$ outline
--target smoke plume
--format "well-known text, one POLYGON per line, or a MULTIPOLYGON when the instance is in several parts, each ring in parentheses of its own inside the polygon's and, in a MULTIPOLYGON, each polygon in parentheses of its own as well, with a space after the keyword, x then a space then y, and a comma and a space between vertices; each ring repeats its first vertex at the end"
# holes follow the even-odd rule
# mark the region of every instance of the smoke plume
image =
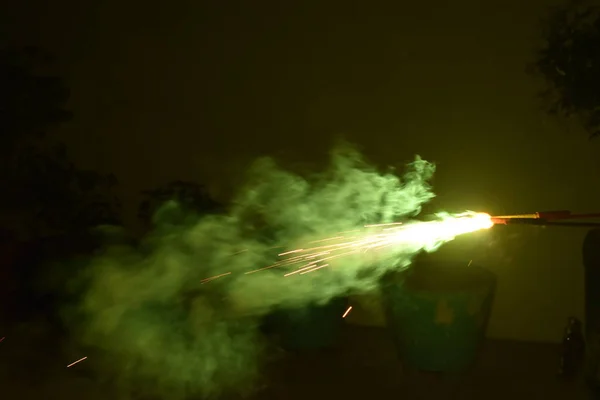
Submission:
POLYGON ((157 228, 137 247, 112 246, 92 260, 84 276, 87 288, 78 309, 82 341, 110 356, 106 369, 117 370, 123 382, 137 382, 153 391, 162 390, 172 399, 189 391, 208 395, 217 394, 227 388, 249 388, 258 376, 264 341, 257 328, 261 317, 276 308, 299 306, 327 301, 334 297, 375 287, 380 276, 388 268, 409 265, 412 256, 426 245, 400 248, 384 257, 356 256, 342 259, 315 273, 285 277, 286 268, 273 268, 250 274, 246 273, 274 263, 279 253, 308 241, 359 228, 367 224, 389 223, 418 214, 422 204, 434 197, 428 182, 434 171, 433 165, 417 157, 402 178, 392 174, 382 174, 364 162, 359 154, 346 145, 332 151, 330 167, 322 173, 306 179, 279 168, 272 159, 260 159, 249 172, 246 186, 241 189, 227 214, 206 216, 200 219, 191 216, 183 223, 171 224, 168 217, 178 206, 169 203, 156 216, 157 228))

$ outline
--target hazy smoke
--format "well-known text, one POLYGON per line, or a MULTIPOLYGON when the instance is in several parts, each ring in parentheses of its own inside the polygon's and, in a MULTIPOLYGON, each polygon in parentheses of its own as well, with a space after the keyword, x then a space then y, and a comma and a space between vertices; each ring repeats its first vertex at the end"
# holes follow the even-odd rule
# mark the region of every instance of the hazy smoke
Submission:
POLYGON ((293 306, 324 301, 336 296, 373 287, 384 269, 396 265, 407 265, 418 248, 400 249, 391 260, 355 257, 337 262, 336 267, 309 274, 284 278, 284 270, 276 268, 249 275, 243 273, 271 264, 279 251, 276 246, 293 247, 302 240, 314 239, 375 223, 386 223, 417 214, 423 203, 434 197, 427 182, 434 172, 434 166, 418 158, 411 164, 403 178, 388 174, 381 174, 363 162, 359 154, 347 147, 341 147, 332 153, 330 169, 308 180, 278 168, 272 159, 260 159, 250 171, 247 186, 240 191, 229 214, 211 216, 175 226, 161 220, 175 205, 169 205, 157 215, 158 227, 139 248, 113 247, 92 261, 86 277, 89 284, 79 311, 84 317, 82 338, 87 343, 111 354, 109 369, 118 369, 123 380, 140 382, 148 388, 168 391, 170 399, 189 390, 211 395, 232 387, 240 388, 249 387, 258 374, 262 340, 257 328, 260 317, 275 307, 293 306), (229 275, 204 284, 202 279, 225 273, 229 275))

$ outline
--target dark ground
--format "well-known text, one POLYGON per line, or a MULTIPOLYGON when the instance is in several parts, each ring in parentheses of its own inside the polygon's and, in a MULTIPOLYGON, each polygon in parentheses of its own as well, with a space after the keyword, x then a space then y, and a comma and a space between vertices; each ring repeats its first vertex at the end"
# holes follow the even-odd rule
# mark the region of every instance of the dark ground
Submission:
POLYGON ((346 331, 340 348, 327 356, 305 355, 290 357, 279 371, 280 378, 267 393, 274 399, 296 399, 320 396, 324 398, 371 399, 403 398, 408 399, 549 399, 586 399, 584 388, 580 383, 563 381, 556 377, 559 349, 558 345, 489 340, 485 344, 479 360, 475 368, 463 377, 447 377, 403 371, 395 356, 393 346, 382 329, 350 327, 346 331))
MULTIPOLYGON (((559 349, 559 345, 491 340, 486 341, 476 367, 463 377, 444 377, 403 371, 395 356, 394 348, 383 329, 359 327, 348 325, 345 330, 338 348, 321 352, 286 355, 282 360, 272 366, 268 379, 269 385, 253 398, 258 399, 412 399, 516 399, 575 400, 588 398, 581 382, 566 382, 556 377, 559 349)), ((99 387, 73 370, 62 367, 51 373, 53 379, 42 379, 36 374, 45 373, 32 364, 30 370, 11 371, 11 366, 0 360, 0 400, 48 399, 117 399, 107 389, 99 387)), ((10 345, 7 341, 0 345, 10 345)))

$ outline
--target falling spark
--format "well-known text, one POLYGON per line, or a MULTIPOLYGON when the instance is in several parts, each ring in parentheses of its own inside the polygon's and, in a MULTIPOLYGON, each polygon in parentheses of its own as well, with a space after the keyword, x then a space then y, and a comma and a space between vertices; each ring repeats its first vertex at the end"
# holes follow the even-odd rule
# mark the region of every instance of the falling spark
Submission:
POLYGON ((473 261, 474 260, 470 260, 467 266, 468 267, 470 267, 473 261))
POLYGON ((305 256, 305 259, 310 259, 315 258, 321 255, 331 254, 330 253, 330 251, 325 251, 323 252, 315 253, 311 255, 305 256))
POLYGON ((244 273, 247 274, 251 274, 262 271, 277 267, 281 266, 282 264, 283 263, 279 262, 278 263, 265 267, 259 269, 246 272, 244 273))
POLYGON ((309 269, 315 267, 314 262, 311 262, 305 266, 295 271, 285 274, 284 277, 285 277, 298 273, 307 269, 309 269))
POLYGON ((343 318, 344 318, 349 314, 352 309, 352 306, 350 306, 345 312, 342 317, 343 318))
POLYGON ((84 357, 68 365, 67 364, 67 368, 69 368, 87 359, 87 356, 84 357))
POLYGON ((282 256, 294 253, 302 252, 305 249, 295 249, 297 250, 292 250, 287 252, 281 253, 280 252, 279 256, 282 256))
POLYGON ((206 278, 200 281, 201 284, 207 283, 224 276, 230 275, 231 273, 232 272, 229 272, 225 273, 218 275, 212 277, 206 278))
POLYGON ((0 338, 0 343, 2 343, 5 339, 5 337, 1 337, 3 338, 0 338))
POLYGON ((314 268, 300 273, 300 275, 301 275, 312 272, 317 270, 328 266, 330 264, 325 264, 314 268))

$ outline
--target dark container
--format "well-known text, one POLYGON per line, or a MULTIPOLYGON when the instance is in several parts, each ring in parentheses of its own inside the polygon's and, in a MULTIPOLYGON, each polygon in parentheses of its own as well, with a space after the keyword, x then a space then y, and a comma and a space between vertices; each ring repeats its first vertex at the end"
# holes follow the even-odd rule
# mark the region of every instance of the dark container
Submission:
POLYGON ((390 274, 384 278, 382 290, 386 318, 402 362, 407 367, 424 371, 439 372, 460 372, 465 370, 475 361, 478 350, 484 338, 496 288, 496 279, 494 274, 478 266, 457 262, 418 262, 406 271, 390 274))

